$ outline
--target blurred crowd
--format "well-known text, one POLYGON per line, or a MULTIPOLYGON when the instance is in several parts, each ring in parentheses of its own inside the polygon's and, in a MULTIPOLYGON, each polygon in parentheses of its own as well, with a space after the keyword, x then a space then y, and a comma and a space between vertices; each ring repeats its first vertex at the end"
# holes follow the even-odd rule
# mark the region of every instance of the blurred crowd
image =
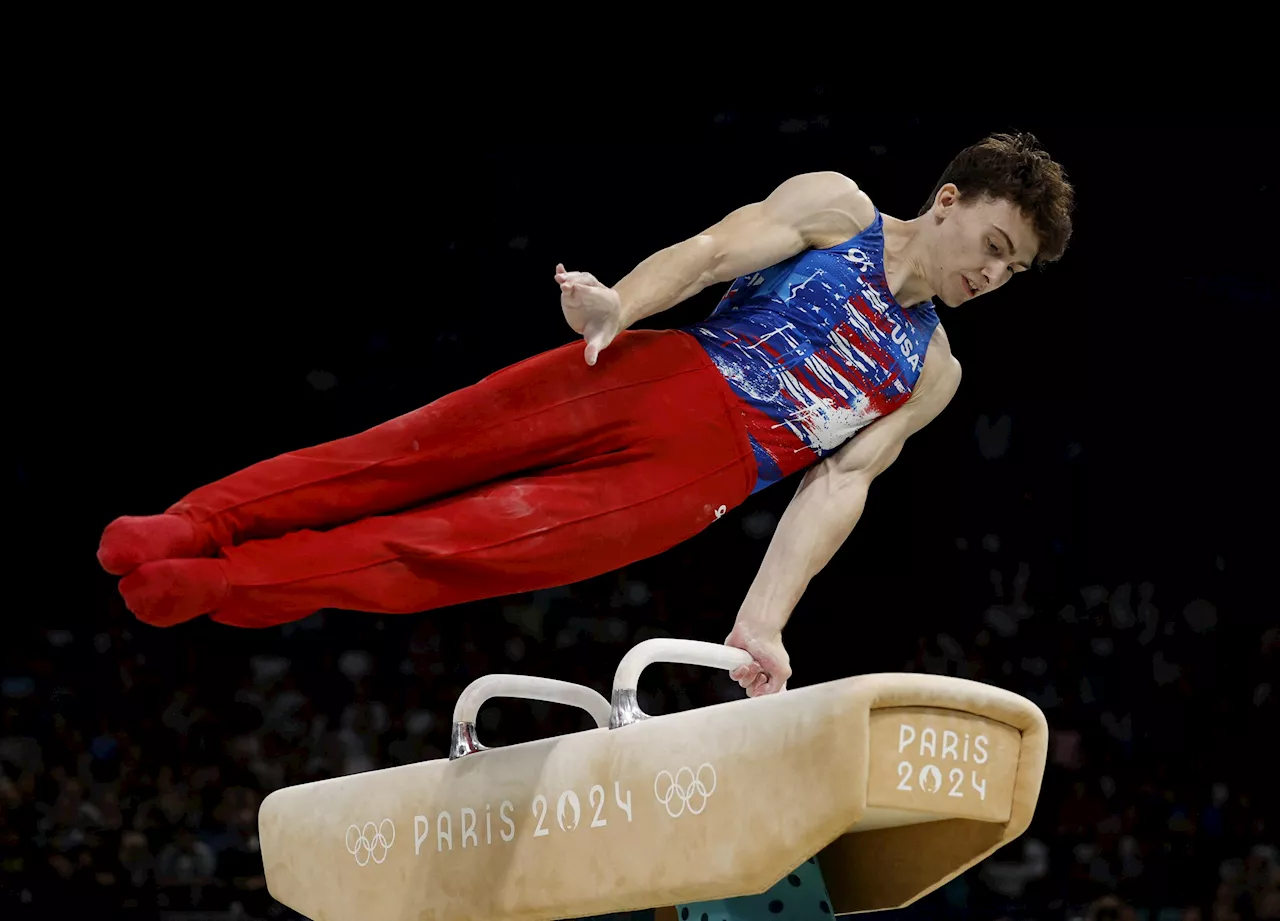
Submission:
POLYGON ((1027 835, 951 885, 937 903, 965 918, 978 908, 978 917, 1160 919, 1164 921, 1241 921, 1280 917, 1280 861, 1275 767, 1267 755, 1280 727, 1275 683, 1280 652, 1280 628, 1221 628, 1215 603, 1205 598, 1161 598, 1152 583, 1084 586, 1072 598, 1037 598, 1027 561, 992 566, 991 576, 997 599, 985 612, 975 636, 922 638, 911 668, 987 681, 1029 697, 1045 711, 1051 728, 1049 762, 1038 810, 1027 835))
MULTIPOLYGON (((607 691, 613 667, 632 644, 656 635, 722 639, 724 613, 697 600, 715 588, 664 590, 658 577, 673 564, 652 562, 571 587, 476 604, 433 615, 376 619, 333 611, 253 636, 208 624, 157 632, 114 617, 108 627, 22 633, 29 655, 0 685, 0 919, 71 917, 158 919, 294 918, 266 892, 256 836, 256 813, 264 796, 281 786, 446 756, 453 702, 470 679, 499 670, 551 675, 607 691)), ((1035 562, 1006 553, 995 534, 955 542, 967 570, 989 572, 989 606, 957 621, 953 632, 921 637, 904 670, 970 677, 1027 695, 1046 711, 1052 730, 1049 768, 1033 826, 1013 844, 898 917, 1243 921, 1280 917, 1275 768, 1266 753, 1276 740, 1280 629, 1224 630, 1213 599, 1164 597, 1153 584, 1089 585, 1061 598, 1036 589, 1035 562)), ((479 729, 487 744, 500 745, 585 728, 583 715, 570 708, 498 700, 482 709, 479 729)), ((677 665, 647 669, 640 700, 647 712, 662 713, 734 698, 742 693, 724 676, 677 665)), ((744 540, 764 540, 772 522, 765 513, 739 520, 744 540)))

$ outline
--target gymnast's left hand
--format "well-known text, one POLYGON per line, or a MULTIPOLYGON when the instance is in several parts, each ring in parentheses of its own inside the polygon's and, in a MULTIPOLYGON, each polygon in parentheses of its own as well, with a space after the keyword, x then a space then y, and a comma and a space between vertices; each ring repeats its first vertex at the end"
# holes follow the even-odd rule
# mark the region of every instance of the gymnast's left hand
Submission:
POLYGON ((561 306, 566 320, 574 331, 582 335, 586 342, 585 359, 588 366, 594 366, 600 352, 609 345, 622 328, 622 308, 620 295, 614 290, 604 285, 588 272, 567 272, 563 264, 557 264, 555 278, 561 290, 561 306))
POLYGON ((725 645, 742 649, 751 655, 754 660, 751 664, 734 669, 729 676, 746 690, 748 697, 757 697, 786 690, 787 681, 792 673, 788 654, 783 644, 780 632, 758 631, 739 621, 725 641, 725 645))

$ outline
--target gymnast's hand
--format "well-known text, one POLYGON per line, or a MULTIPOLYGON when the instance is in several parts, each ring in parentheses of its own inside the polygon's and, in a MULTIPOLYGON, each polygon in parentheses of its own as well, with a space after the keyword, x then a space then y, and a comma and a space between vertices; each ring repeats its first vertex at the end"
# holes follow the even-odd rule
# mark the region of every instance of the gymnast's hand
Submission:
POLYGON ((564 315, 571 328, 586 339, 585 359, 588 366, 594 366, 600 352, 610 344, 622 327, 621 299, 617 292, 601 283, 591 274, 583 272, 568 272, 562 264, 557 264, 555 278, 561 289, 561 304, 564 315))
POLYGON ((792 673, 788 654, 783 645, 780 632, 757 631, 739 621, 725 641, 725 645, 741 649, 749 653, 755 661, 749 665, 734 669, 729 675, 746 690, 749 697, 757 697, 786 690, 786 683, 792 673))

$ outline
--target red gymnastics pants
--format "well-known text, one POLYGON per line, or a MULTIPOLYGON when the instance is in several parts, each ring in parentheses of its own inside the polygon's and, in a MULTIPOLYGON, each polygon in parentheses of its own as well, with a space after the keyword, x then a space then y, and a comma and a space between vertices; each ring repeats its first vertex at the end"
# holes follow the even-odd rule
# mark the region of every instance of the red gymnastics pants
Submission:
MULTIPOLYGON (((208 606, 169 623, 204 612, 223 624, 261 628, 301 618, 325 607, 381 613, 407 613, 572 583, 657 554, 697 534, 749 495, 756 481, 755 463, 736 397, 696 340, 679 330, 623 332, 589 368, 579 341, 524 360, 430 404, 356 435, 266 460, 194 491, 157 518, 180 516, 195 526, 196 542, 172 556, 216 558, 223 579, 208 606)), ((127 602, 138 584, 162 578, 163 559, 141 564, 120 583, 127 602)), ((140 618, 164 624, 166 617, 129 604, 140 618)))

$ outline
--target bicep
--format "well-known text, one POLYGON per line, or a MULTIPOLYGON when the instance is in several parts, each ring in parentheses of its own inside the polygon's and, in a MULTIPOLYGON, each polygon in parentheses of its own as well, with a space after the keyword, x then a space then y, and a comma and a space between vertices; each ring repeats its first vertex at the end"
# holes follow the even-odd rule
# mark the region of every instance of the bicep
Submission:
POLYGON ((959 385, 961 374, 959 362, 949 352, 939 357, 937 373, 919 382, 911 399, 899 409, 873 422, 826 460, 840 474, 857 474, 872 478, 879 475, 897 459, 907 439, 937 417, 953 397, 959 385))
POLYGON ((778 186, 766 199, 738 208, 699 235, 710 251, 708 282, 726 282, 776 264, 810 247, 816 240, 835 238, 846 239, 855 235, 869 223, 874 206, 851 179, 835 172, 812 172, 791 177, 778 186))

